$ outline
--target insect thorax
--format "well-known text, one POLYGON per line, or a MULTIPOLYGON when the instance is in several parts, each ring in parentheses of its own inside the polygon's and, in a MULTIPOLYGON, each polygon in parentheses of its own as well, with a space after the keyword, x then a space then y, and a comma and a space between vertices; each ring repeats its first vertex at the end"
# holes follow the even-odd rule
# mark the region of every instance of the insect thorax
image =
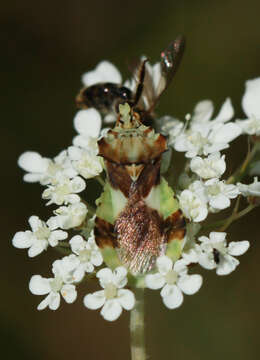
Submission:
POLYGON ((112 111, 118 112, 118 105, 127 101, 131 101, 133 96, 131 90, 126 87, 113 83, 106 82, 108 83, 98 83, 82 89, 78 95, 76 99, 77 106, 81 108, 88 108, 93 107, 98 110, 104 113, 108 113, 112 111))

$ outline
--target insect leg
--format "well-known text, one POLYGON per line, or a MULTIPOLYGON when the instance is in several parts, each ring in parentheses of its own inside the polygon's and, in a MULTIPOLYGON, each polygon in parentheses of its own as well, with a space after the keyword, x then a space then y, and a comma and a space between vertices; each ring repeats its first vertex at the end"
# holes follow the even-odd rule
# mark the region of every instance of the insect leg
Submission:
POLYGON ((138 78, 138 83, 135 95, 133 106, 137 105, 137 104, 139 101, 142 94, 144 84, 145 72, 145 64, 148 60, 149 59, 145 59, 142 63, 142 64, 139 71, 138 78))

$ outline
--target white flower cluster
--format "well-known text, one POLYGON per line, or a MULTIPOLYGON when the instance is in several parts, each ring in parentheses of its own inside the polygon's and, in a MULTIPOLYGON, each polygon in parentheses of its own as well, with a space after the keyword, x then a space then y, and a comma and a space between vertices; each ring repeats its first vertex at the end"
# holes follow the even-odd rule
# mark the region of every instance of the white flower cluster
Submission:
MULTIPOLYGON (((34 216, 29 217, 30 230, 16 232, 11 243, 17 248, 28 249, 28 257, 34 257, 46 250, 49 245, 63 251, 68 255, 55 261, 52 266, 53 278, 45 278, 39 275, 32 276, 29 286, 31 292, 36 295, 47 295, 38 306, 39 311, 47 307, 53 310, 59 308, 61 295, 68 304, 74 302, 77 297, 76 286, 84 280, 96 276, 102 289, 84 297, 84 305, 90 309, 101 309, 101 314, 107 321, 114 321, 119 317, 123 309, 130 310, 135 307, 135 297, 132 291, 124 288, 133 276, 123 265, 111 269, 104 263, 102 255, 95 241, 93 229, 93 220, 88 217, 87 203, 80 195, 87 187, 87 180, 99 176, 103 169, 101 159, 98 155, 97 141, 107 130, 101 131, 102 118, 106 124, 116 120, 113 112, 103 115, 93 108, 78 111, 74 119, 74 126, 77 133, 70 146, 53 159, 45 158, 36 152, 28 151, 21 155, 18 160, 19 166, 28 173, 24 177, 25 182, 37 182, 46 187, 42 194, 43 200, 48 200, 47 205, 54 204, 58 206, 53 212, 52 216, 45 222, 34 216), (67 240, 69 236, 68 231, 72 230, 80 232, 67 240)), ((246 90, 241 103, 247 119, 232 121, 234 111, 229 97, 223 104, 217 116, 212 119, 214 110, 212 102, 207 100, 198 103, 192 115, 186 115, 186 125, 177 119, 169 116, 161 117, 161 132, 168 137, 168 144, 176 151, 185 153, 186 163, 178 182, 181 189, 176 191, 180 208, 188 222, 186 240, 182 253, 177 260, 165 255, 158 256, 154 267, 149 273, 136 276, 138 284, 153 290, 159 289, 164 304, 170 309, 175 309, 183 303, 183 294, 190 295, 195 294, 202 286, 202 276, 198 274, 189 274, 189 265, 198 264, 206 269, 216 269, 217 275, 226 275, 235 270, 239 263, 236 257, 245 253, 249 247, 249 241, 227 242, 225 231, 211 231, 208 237, 204 235, 196 236, 202 228, 199 223, 205 220, 209 213, 215 213, 230 207, 231 201, 239 196, 249 197, 260 197, 260 183, 256 176, 253 183, 248 185, 222 178, 227 168, 225 155, 220 152, 229 147, 231 142, 243 134, 249 135, 256 140, 260 135, 260 77, 246 82, 246 90)), ((82 80, 85 86, 107 82, 122 84, 122 77, 118 70, 109 62, 103 61, 93 70, 83 75, 82 80)), ((146 62, 146 70, 151 78, 150 93, 159 93, 161 73, 159 62, 153 66, 146 62)), ((260 162, 256 161, 249 174, 260 175, 260 162)), ((133 91, 136 87, 136 77, 123 84, 133 91)), ((142 100, 145 110, 149 107, 149 93, 144 92, 142 100)))
POLYGON ((210 211, 214 213, 227 208, 232 204, 230 200, 236 198, 240 193, 239 186, 232 184, 228 184, 223 180, 219 179, 226 170, 225 155, 221 156, 220 151, 209 155, 208 157, 204 158, 196 156, 190 160, 190 170, 196 174, 197 178, 193 181, 188 185, 188 187, 179 194, 179 198, 180 206, 185 216, 189 219, 195 222, 199 222, 204 221, 210 211))
MULTIPOLYGON (((246 82, 246 90, 242 100, 242 105, 245 113, 249 118, 245 120, 241 120, 231 121, 234 111, 231 102, 229 98, 225 101, 216 117, 211 120, 214 109, 211 101, 207 100, 198 103, 195 108, 192 116, 187 116, 187 125, 180 121, 169 117, 163 119, 162 132, 169 136, 169 145, 173 147, 176 151, 185 153, 185 157, 189 159, 186 168, 186 172, 180 176, 180 184, 184 190, 178 196, 181 208, 185 216, 192 221, 199 222, 204 221, 209 213, 214 213, 227 208, 231 205, 231 200, 235 198, 240 194, 244 196, 259 196, 260 183, 256 177, 254 183, 250 185, 240 184, 242 183, 230 184, 221 179, 226 169, 225 155, 219 153, 230 146, 230 142, 237 138, 240 135, 245 134, 257 137, 260 135, 260 104, 258 100, 260 95, 260 77, 246 82)), ((258 161, 251 170, 251 174, 260 174, 258 161)))

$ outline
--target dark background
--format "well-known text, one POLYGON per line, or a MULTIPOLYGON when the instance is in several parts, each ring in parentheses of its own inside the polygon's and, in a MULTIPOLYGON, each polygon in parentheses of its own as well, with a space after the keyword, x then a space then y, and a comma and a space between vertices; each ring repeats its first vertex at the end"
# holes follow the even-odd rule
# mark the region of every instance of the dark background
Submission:
MULTIPOLYGON (((160 114, 168 113, 182 118, 200 100, 207 98, 212 99, 218 107, 227 96, 231 96, 238 117, 243 117, 240 103, 244 88, 244 80, 260 76, 260 31, 259 22, 260 0, 228 0, 128 1, 6 1, 1 4, 0 23, 1 54, 0 58, 2 99, 1 130, 1 181, 1 227, 2 231, 0 333, 1 358, 16 359, 105 359, 129 359, 128 314, 124 314, 116 323, 105 322, 97 311, 86 310, 82 303, 83 291, 74 305, 63 304, 55 313, 48 310, 39 313, 35 308, 42 298, 29 293, 28 282, 32 274, 50 275, 50 265, 57 255, 51 251, 29 260, 25 251, 12 248, 11 239, 16 231, 28 229, 27 218, 34 213, 46 219, 50 216, 50 208, 46 208, 40 198, 42 189, 37 184, 31 185, 22 182, 22 172, 17 166, 17 157, 26 150, 35 150, 46 156, 52 157, 70 144, 73 135, 72 120, 75 113, 74 98, 81 85, 80 78, 83 72, 92 69, 101 59, 109 59, 117 65, 124 75, 128 77, 127 63, 143 54, 148 55, 152 61, 158 60, 160 51, 180 33, 187 37, 187 47, 183 62, 173 84, 163 96, 158 110, 160 114)), ((218 277, 212 272, 203 272, 204 284, 199 293, 191 297, 186 296, 183 306, 172 312, 163 306, 158 292, 149 291, 146 298, 146 324, 149 359, 201 360, 234 359, 259 359, 260 286, 259 281, 259 209, 229 229, 232 240, 251 239, 251 248, 241 259, 241 266, 228 277, 218 277)), ((230 168, 235 168, 246 153, 246 140, 242 139, 235 142, 228 154, 230 168)), ((92 284, 89 290, 94 291, 92 284)))

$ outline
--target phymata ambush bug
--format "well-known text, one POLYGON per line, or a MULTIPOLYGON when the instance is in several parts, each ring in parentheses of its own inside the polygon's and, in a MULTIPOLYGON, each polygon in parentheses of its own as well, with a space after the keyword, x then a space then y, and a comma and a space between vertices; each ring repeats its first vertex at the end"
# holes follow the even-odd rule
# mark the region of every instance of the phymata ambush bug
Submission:
POLYGON ((95 236, 97 244, 101 248, 105 262, 112 266, 111 259, 116 262, 114 254, 134 274, 143 273, 152 269, 158 256, 167 253, 172 257, 179 258, 185 235, 185 220, 174 197, 174 193, 160 173, 162 155, 167 149, 167 140, 162 134, 156 133, 152 127, 145 125, 146 118, 153 116, 153 110, 162 92, 166 89, 173 77, 179 64, 184 48, 184 39, 180 37, 169 45, 167 49, 161 53, 160 68, 161 77, 156 89, 150 85, 154 82, 145 71, 146 59, 141 63, 135 95, 129 89, 110 83, 101 83, 82 90, 77 98, 77 102, 84 107, 92 106, 99 110, 106 111, 113 109, 118 115, 115 127, 107 132, 105 136, 98 141, 99 155, 103 157, 106 179, 103 192, 97 203, 95 226, 95 236), (143 108, 143 96, 149 99, 149 105, 143 108))

